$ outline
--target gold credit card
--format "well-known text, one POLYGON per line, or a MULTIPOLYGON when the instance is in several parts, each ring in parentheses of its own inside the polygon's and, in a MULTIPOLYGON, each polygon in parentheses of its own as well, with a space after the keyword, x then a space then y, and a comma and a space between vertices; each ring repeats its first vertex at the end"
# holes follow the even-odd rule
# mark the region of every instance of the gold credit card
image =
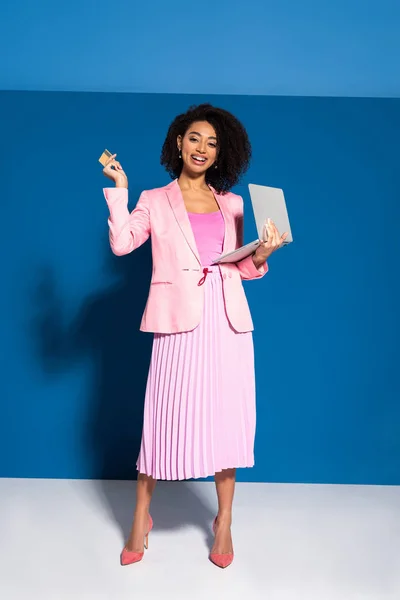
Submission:
POLYGON ((112 154, 113 153, 109 152, 106 148, 102 154, 99 159, 99 161, 104 167, 106 164, 106 163, 112 154))

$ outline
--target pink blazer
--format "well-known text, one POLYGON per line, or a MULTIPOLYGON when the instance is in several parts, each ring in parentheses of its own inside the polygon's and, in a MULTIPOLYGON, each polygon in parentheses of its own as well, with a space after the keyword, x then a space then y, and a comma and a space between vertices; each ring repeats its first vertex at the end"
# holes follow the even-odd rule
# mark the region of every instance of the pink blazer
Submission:
MULTIPOLYGON (((104 188, 104 194, 110 213, 108 220, 110 245, 113 253, 119 256, 127 254, 139 247, 151 236, 153 270, 148 298, 140 326, 140 331, 163 333, 174 333, 192 330, 199 324, 203 309, 204 285, 197 285, 203 274, 200 258, 178 181, 174 180, 166 186, 142 192, 132 213, 128 209, 128 190, 124 188, 104 188)), ((233 328, 239 332, 250 331, 254 328, 242 281, 261 278, 268 272, 267 262, 258 271, 251 256, 235 264, 221 264, 221 269, 227 314, 233 328)), ((243 244, 243 198, 233 193, 219 194, 212 188, 225 222, 225 233, 222 252, 232 251, 243 244)))

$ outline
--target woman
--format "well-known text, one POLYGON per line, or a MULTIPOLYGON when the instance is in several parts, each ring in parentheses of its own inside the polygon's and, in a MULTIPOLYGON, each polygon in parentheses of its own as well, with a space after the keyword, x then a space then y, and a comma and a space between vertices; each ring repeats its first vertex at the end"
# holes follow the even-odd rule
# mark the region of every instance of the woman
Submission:
POLYGON ((116 155, 110 156, 103 173, 115 183, 115 188, 103 188, 110 214, 108 221, 110 244, 115 255, 124 255, 136 249, 151 236, 153 270, 149 294, 140 329, 154 334, 151 360, 146 389, 141 447, 136 465, 138 470, 136 505, 131 533, 120 557, 123 566, 141 560, 153 522, 149 513, 150 503, 157 479, 172 480, 214 476, 218 501, 218 513, 213 523, 215 539, 209 558, 218 566, 226 568, 233 560, 231 526, 236 468, 253 466, 256 415, 252 320, 241 280, 259 279, 267 274, 267 258, 281 246, 288 233, 280 236, 273 222, 266 222, 267 241, 261 244, 253 255, 235 264, 210 265, 220 254, 240 247, 243 242, 243 199, 229 191, 247 170, 251 155, 251 146, 244 126, 228 111, 204 103, 176 117, 170 126, 162 149, 161 162, 174 180, 164 187, 142 192, 134 210, 128 211, 128 179, 116 155))

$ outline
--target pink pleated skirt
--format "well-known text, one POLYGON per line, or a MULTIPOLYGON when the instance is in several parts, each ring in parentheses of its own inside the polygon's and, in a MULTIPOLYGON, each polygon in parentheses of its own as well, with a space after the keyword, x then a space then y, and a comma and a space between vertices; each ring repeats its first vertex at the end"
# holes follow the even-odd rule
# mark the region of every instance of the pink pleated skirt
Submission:
POLYGON ((205 279, 205 298, 203 316, 199 326, 192 331, 174 334, 154 334, 153 346, 146 391, 141 445, 136 465, 138 471, 159 480, 181 480, 209 476, 228 468, 252 467, 254 463, 254 445, 256 421, 254 355, 252 332, 238 333, 231 327, 226 314, 221 274, 217 266, 205 279))

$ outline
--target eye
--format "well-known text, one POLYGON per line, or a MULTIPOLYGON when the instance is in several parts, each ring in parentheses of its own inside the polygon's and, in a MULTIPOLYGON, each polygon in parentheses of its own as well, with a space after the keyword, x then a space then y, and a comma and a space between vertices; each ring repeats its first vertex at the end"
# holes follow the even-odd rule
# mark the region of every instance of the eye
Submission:
POLYGON ((209 145, 213 148, 216 148, 217 146, 217 144, 212 142, 211 141, 209 145))
POLYGON ((199 140, 195 137, 191 137, 189 138, 191 142, 196 142, 199 140))

